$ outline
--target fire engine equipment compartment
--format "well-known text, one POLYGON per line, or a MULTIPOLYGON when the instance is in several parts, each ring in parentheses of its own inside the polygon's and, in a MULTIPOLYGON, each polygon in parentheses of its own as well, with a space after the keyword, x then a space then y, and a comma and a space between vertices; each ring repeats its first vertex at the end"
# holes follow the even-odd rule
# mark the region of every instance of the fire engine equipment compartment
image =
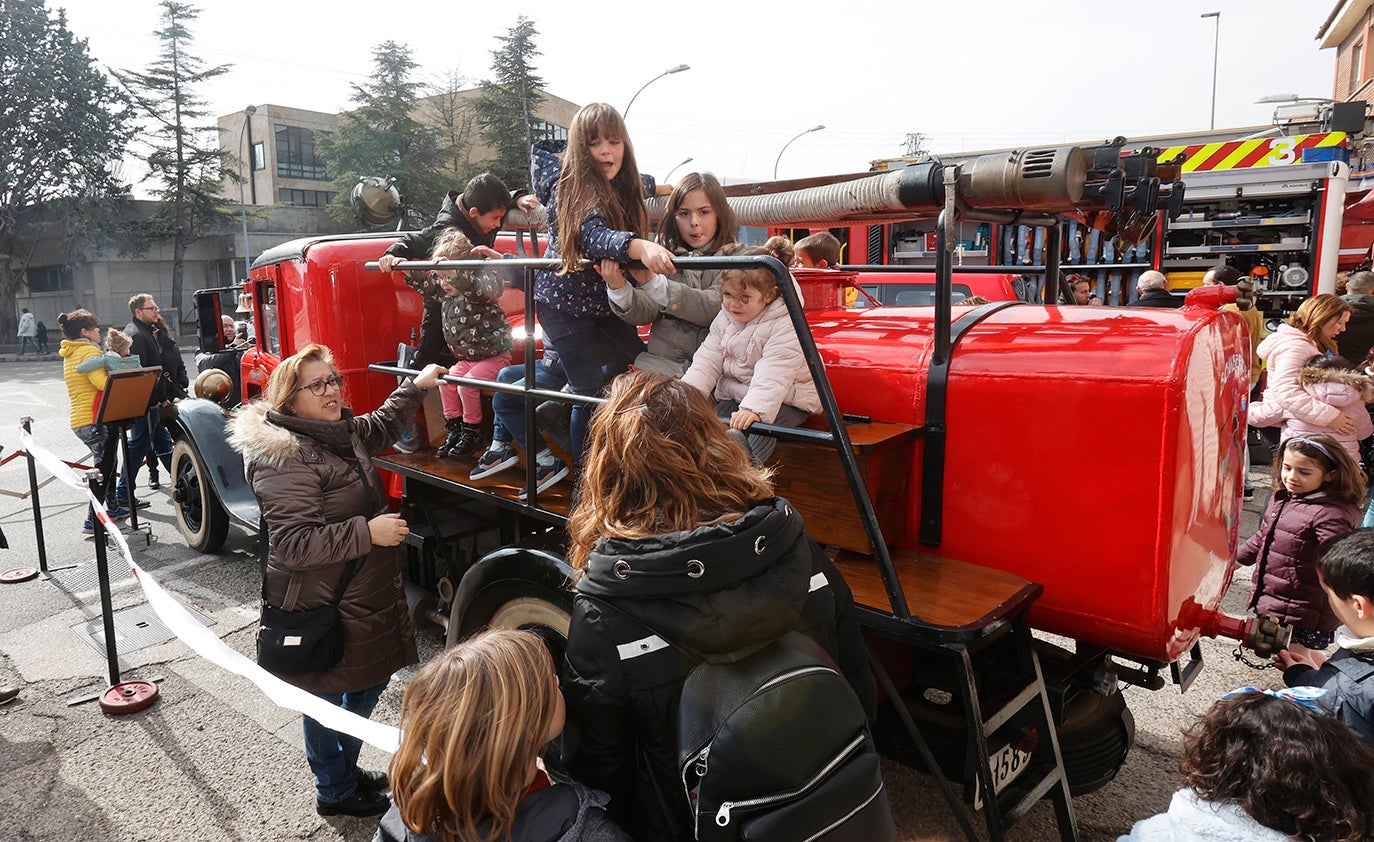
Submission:
MULTIPOLYGON (((1094 307, 1006 306, 969 328, 955 347, 949 371, 943 538, 936 554, 1008 571, 1044 585, 1044 594, 1030 613, 1034 627, 1144 659, 1171 662, 1187 652, 1204 628, 1219 628, 1220 603, 1232 576, 1240 511, 1244 404, 1249 386, 1249 345, 1241 318, 1212 305, 1173 311, 1094 307)), ((933 308, 877 308, 810 320, 842 411, 890 422, 922 425, 934 327, 933 308)), ((921 516, 921 453, 911 461, 906 546, 915 547, 921 516)))

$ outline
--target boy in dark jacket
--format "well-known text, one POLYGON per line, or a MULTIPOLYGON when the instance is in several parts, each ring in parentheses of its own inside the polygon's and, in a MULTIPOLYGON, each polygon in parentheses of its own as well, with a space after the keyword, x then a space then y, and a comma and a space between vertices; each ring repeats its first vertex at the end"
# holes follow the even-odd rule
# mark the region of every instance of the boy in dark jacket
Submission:
MULTIPOLYGON (((528 191, 511 192, 498 177, 490 173, 483 173, 470 180, 462 193, 451 191, 446 195, 434 224, 418 232, 409 233, 388 248, 379 260, 379 269, 390 272, 397 262, 409 260, 428 260, 439 235, 450 229, 461 231, 474 247, 473 257, 501 258, 492 247, 507 212, 512 206, 531 213, 539 204, 528 191)), ((446 356, 442 324, 441 303, 426 298, 420 332, 419 347, 414 366, 418 368, 440 360, 441 355, 446 356)))
POLYGON ((1295 645, 1279 654, 1277 662, 1284 670, 1284 682, 1291 687, 1300 685, 1322 687, 1334 698, 1335 712, 1367 745, 1374 747, 1374 529, 1360 529, 1333 542, 1327 547, 1318 564, 1322 586, 1334 612, 1343 624, 1334 635, 1340 649, 1329 658, 1324 652, 1295 645))

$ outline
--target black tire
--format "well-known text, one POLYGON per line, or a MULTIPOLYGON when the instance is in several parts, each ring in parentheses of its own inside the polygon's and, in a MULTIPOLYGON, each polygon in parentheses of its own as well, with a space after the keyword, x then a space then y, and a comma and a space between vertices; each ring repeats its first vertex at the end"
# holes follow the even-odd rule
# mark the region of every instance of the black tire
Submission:
POLYGON ((488 586, 476 597, 464 613, 461 628, 450 622, 446 645, 451 646, 480 629, 521 629, 533 631, 541 636, 557 664, 561 662, 571 623, 571 601, 565 602, 539 588, 524 583, 488 586))
POLYGON ((208 473, 195 447, 183 437, 176 442, 171 459, 171 471, 174 484, 173 497, 178 528, 191 548, 203 553, 213 553, 222 547, 228 534, 229 517, 208 479, 208 473))

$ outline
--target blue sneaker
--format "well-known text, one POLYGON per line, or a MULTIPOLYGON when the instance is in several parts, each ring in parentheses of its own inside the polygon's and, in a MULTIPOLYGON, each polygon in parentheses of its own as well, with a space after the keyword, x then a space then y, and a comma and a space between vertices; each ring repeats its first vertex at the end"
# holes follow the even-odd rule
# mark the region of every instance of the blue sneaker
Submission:
POLYGON ((414 432, 413 427, 407 427, 393 445, 397 451, 408 454, 416 452, 420 448, 420 443, 414 432))

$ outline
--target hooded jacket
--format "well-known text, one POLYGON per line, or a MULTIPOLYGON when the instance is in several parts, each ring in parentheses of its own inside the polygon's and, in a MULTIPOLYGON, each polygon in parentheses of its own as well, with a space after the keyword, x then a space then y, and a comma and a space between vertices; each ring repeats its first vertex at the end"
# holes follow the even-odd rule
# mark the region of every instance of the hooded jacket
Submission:
POLYGON ((1307 393, 1298 381, 1298 375, 1308 359, 1322 352, 1304 332, 1284 323, 1272 334, 1264 339, 1255 352, 1266 364, 1268 372, 1267 384, 1260 401, 1251 404, 1247 420, 1251 427, 1277 426, 1286 416, 1297 418, 1308 424, 1327 429, 1335 421, 1341 410, 1321 402, 1307 393))
POLYGON ((1335 337, 1338 353, 1353 365, 1360 366, 1374 348, 1374 296, 1363 294, 1350 294, 1342 297, 1352 308, 1352 312, 1344 332, 1335 337))
POLYGON ((782 404, 787 404, 810 413, 821 411, 818 395, 785 303, 780 295, 751 321, 741 324, 727 311, 721 310, 712 322, 709 334, 692 361, 692 365, 682 379, 702 392, 719 400, 736 400, 741 407, 757 414, 764 423, 773 423, 782 404))
POLYGON ((104 366, 80 373, 78 369, 85 361, 103 356, 100 347, 88 339, 82 338, 77 340, 63 339, 58 352, 63 361, 63 373, 71 401, 69 418, 71 429, 77 429, 91 424, 96 396, 104 389, 109 375, 104 366))
MULTIPOLYGON (((635 325, 651 325, 646 351, 638 355, 633 363, 637 368, 680 377, 690 366, 693 356, 707 337, 711 324, 721 311, 722 270, 683 269, 673 275, 663 277, 668 304, 662 306, 644 288, 630 284, 625 287, 629 294, 629 304, 622 306, 613 298, 609 301, 612 312, 626 322, 635 325)), ((712 256, 708 253, 693 251, 680 247, 674 251, 679 256, 712 256)))
POLYGON ((229 423, 229 443, 243 455, 247 479, 259 501, 270 541, 264 596, 269 605, 291 612, 323 607, 333 600, 349 560, 365 558, 340 599, 339 613, 345 636, 345 652, 339 664, 324 672, 282 676, 292 684, 311 692, 340 693, 359 691, 386 681, 395 671, 418 660, 403 589, 404 548, 375 546, 371 542, 368 520, 387 511, 383 486, 370 457, 394 443, 420 404, 424 392, 407 379, 375 412, 355 417, 346 409, 341 421, 324 423, 270 411, 265 401, 253 401, 239 408, 229 423))
MULTIPOLYGON (((535 791, 521 799, 516 807, 515 822, 510 834, 503 842, 630 842, 630 838, 606 818, 604 809, 608 797, 577 782, 560 782, 556 785, 535 791)), ((373 838, 373 842, 431 842, 431 837, 409 830, 401 819, 399 810, 394 804, 382 818, 380 825, 373 838)), ((489 820, 479 825, 478 832, 485 839, 490 833, 491 825, 489 820)))
POLYGON ((580 740, 569 766, 575 778, 611 794, 611 814, 638 840, 691 838, 676 764, 676 711, 685 678, 697 662, 690 653, 728 653, 765 643, 795 629, 807 633, 832 655, 872 718, 877 696, 847 583, 805 529, 802 519, 783 497, 765 500, 734 521, 635 540, 603 540, 596 545, 578 584, 566 653, 564 689, 570 720, 580 726, 580 740), (646 652, 626 644, 656 640, 646 652))
POLYGON ((1310 366, 1300 369, 1297 381, 1307 394, 1316 400, 1344 412, 1354 420, 1357 429, 1352 434, 1342 435, 1327 427, 1318 427, 1288 413, 1284 413, 1284 439, 1294 435, 1321 433, 1333 437, 1345 447, 1357 464, 1361 461, 1358 442, 1374 433, 1374 422, 1365 408, 1365 404, 1374 403, 1374 379, 1353 370, 1331 369, 1310 366))
POLYGON ((1238 564, 1255 566, 1252 596, 1248 607, 1259 613, 1269 614, 1298 628, 1324 632, 1336 629, 1339 623, 1320 584, 1316 563, 1321 545, 1328 540, 1351 532, 1360 525, 1362 511, 1355 506, 1341 501, 1321 490, 1301 495, 1293 495, 1283 487, 1273 493, 1256 532, 1242 545, 1237 555, 1238 564))
POLYGON ((495 244, 496 232, 480 233, 473 225, 462 203, 462 192, 451 191, 446 194, 433 224, 418 232, 407 233, 385 250, 384 254, 392 255, 409 260, 427 260, 432 252, 435 242, 447 229, 458 229, 474 246, 481 245, 490 247, 495 244))
POLYGON ((1118 842, 1293 842, 1288 835, 1261 825, 1234 803, 1216 803, 1203 800, 1191 788, 1174 792, 1167 812, 1136 822, 1129 834, 1118 838, 1118 842))

